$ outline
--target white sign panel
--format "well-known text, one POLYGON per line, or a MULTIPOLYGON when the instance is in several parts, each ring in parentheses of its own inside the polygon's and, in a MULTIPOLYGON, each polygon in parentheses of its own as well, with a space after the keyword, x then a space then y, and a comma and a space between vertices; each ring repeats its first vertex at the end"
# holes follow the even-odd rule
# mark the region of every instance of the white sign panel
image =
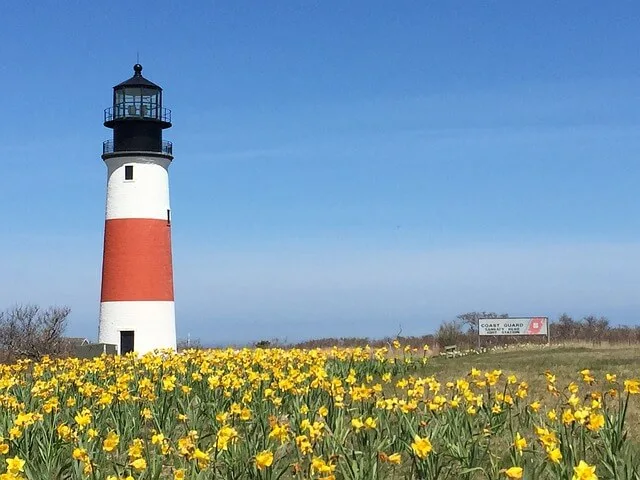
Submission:
POLYGON ((492 319, 491 318, 479 319, 479 336, 485 336, 512 335, 548 335, 548 317, 527 317, 525 318, 514 318, 492 319))

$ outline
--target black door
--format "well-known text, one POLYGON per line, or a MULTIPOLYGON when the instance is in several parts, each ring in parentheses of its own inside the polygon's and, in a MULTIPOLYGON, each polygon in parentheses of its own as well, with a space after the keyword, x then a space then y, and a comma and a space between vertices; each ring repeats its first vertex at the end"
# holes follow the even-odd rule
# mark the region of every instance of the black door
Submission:
POLYGON ((134 352, 134 331, 121 331, 120 342, 120 354, 123 355, 130 352, 134 352))

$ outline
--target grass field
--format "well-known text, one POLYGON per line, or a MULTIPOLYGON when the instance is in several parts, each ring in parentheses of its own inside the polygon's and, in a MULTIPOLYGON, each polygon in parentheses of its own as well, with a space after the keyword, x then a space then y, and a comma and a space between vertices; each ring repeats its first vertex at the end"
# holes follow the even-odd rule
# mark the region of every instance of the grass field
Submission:
MULTIPOLYGON (((442 357, 433 357, 425 368, 420 373, 424 375, 436 375, 442 380, 459 378, 466 375, 473 367, 484 370, 500 369, 506 374, 514 374, 519 378, 525 379, 529 384, 533 395, 537 392, 544 392, 546 384, 545 372, 549 371, 554 373, 561 384, 580 381, 581 377, 580 372, 585 369, 589 369, 595 377, 602 380, 608 374, 615 374, 620 378, 640 378, 640 346, 615 345, 598 347, 582 344, 575 344, 566 346, 536 347, 513 348, 449 359, 442 357)), ((628 414, 630 438, 640 442, 640 402, 631 404, 628 414)))
MULTIPOLYGON (((615 374, 621 378, 640 378, 640 346, 615 346, 594 347, 586 345, 570 345, 568 346, 534 347, 514 348, 506 350, 499 350, 478 355, 473 354, 457 358, 449 359, 434 356, 421 373, 425 375, 436 375, 442 379, 459 377, 467 374, 471 368, 487 369, 500 369, 507 373, 516 375, 529 383, 533 392, 544 390, 546 383, 544 372, 551 371, 556 375, 559 383, 567 384, 573 381, 579 381, 582 376, 578 373, 588 368, 596 378, 604 379, 606 374, 615 374)), ((640 438, 640 428, 634 429, 633 434, 640 438)))
POLYGON ((640 393, 640 353, 634 348, 573 346, 514 348, 447 359, 396 344, 386 349, 344 348, 313 350, 252 349, 187 351, 177 355, 106 357, 91 360, 47 359, 37 364, 26 362, 0 368, 0 460, 6 467, 0 480, 32 479, 155 480, 213 479, 230 480, 292 480, 563 479, 574 480, 617 479, 640 480, 638 417, 640 393))
POLYGON ((455 378, 467 374, 473 367, 483 369, 501 369, 527 379, 531 385, 545 384, 544 372, 553 371, 558 378, 568 382, 580 378, 579 372, 588 368, 598 377, 603 378, 606 373, 616 373, 621 377, 630 378, 640 376, 640 346, 617 346, 593 347, 585 345, 571 345, 569 346, 533 347, 513 348, 484 353, 480 355, 472 354, 456 358, 433 357, 422 372, 426 375, 437 375, 441 377, 455 378))

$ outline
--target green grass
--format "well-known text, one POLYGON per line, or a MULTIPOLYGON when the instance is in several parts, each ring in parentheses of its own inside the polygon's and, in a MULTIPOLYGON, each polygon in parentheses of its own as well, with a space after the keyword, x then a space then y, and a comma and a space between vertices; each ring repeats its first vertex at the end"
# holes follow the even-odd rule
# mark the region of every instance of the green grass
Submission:
MULTIPOLYGON (((595 389, 608 389, 604 379, 606 373, 617 374, 620 381, 632 378, 640 378, 640 348, 634 345, 628 346, 609 346, 593 347, 586 345, 572 345, 568 346, 534 347, 517 348, 480 354, 473 354, 456 358, 433 357, 425 368, 418 373, 422 375, 433 375, 443 382, 466 376, 472 368, 487 370, 500 369, 505 375, 513 374, 530 385, 530 401, 545 396, 546 381, 543 373, 550 371, 557 376, 558 386, 565 386, 573 381, 582 386, 580 371, 589 368, 597 380, 595 389)), ((636 402, 632 402, 628 412, 629 440, 640 446, 640 408, 636 402)))
POLYGON ((543 375, 545 371, 552 371, 561 383, 580 379, 579 371, 590 368, 598 379, 602 379, 606 373, 616 373, 619 377, 630 378, 640 376, 640 348, 630 346, 625 348, 619 347, 553 346, 551 347, 537 347, 491 352, 477 355, 473 354, 464 357, 452 358, 436 357, 432 358, 423 373, 429 375, 436 375, 442 380, 459 377, 468 373, 472 367, 484 370, 502 369, 504 373, 515 374, 533 385, 536 378, 544 383, 543 375))

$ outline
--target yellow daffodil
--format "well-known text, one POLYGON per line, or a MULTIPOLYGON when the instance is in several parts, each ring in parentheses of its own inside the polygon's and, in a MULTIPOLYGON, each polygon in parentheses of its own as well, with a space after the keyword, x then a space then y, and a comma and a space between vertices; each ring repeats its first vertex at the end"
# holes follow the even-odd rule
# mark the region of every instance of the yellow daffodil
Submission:
POLYGON ((421 459, 425 459, 432 450, 432 445, 428 438, 423 438, 415 434, 413 443, 411 445, 412 450, 417 457, 421 459))
POLYGON ((513 466, 508 469, 504 470, 504 473, 507 478, 512 479, 522 479, 523 477, 523 470, 522 468, 517 466, 513 466))
POLYGON ((263 470, 269 467, 273 464, 274 456, 273 452, 265 450, 257 454, 255 458, 255 463, 258 470, 263 470))
POLYGON ((584 461, 580 460, 579 464, 573 468, 574 474, 571 480, 597 480, 598 478, 595 472, 597 468, 588 464, 584 461))

